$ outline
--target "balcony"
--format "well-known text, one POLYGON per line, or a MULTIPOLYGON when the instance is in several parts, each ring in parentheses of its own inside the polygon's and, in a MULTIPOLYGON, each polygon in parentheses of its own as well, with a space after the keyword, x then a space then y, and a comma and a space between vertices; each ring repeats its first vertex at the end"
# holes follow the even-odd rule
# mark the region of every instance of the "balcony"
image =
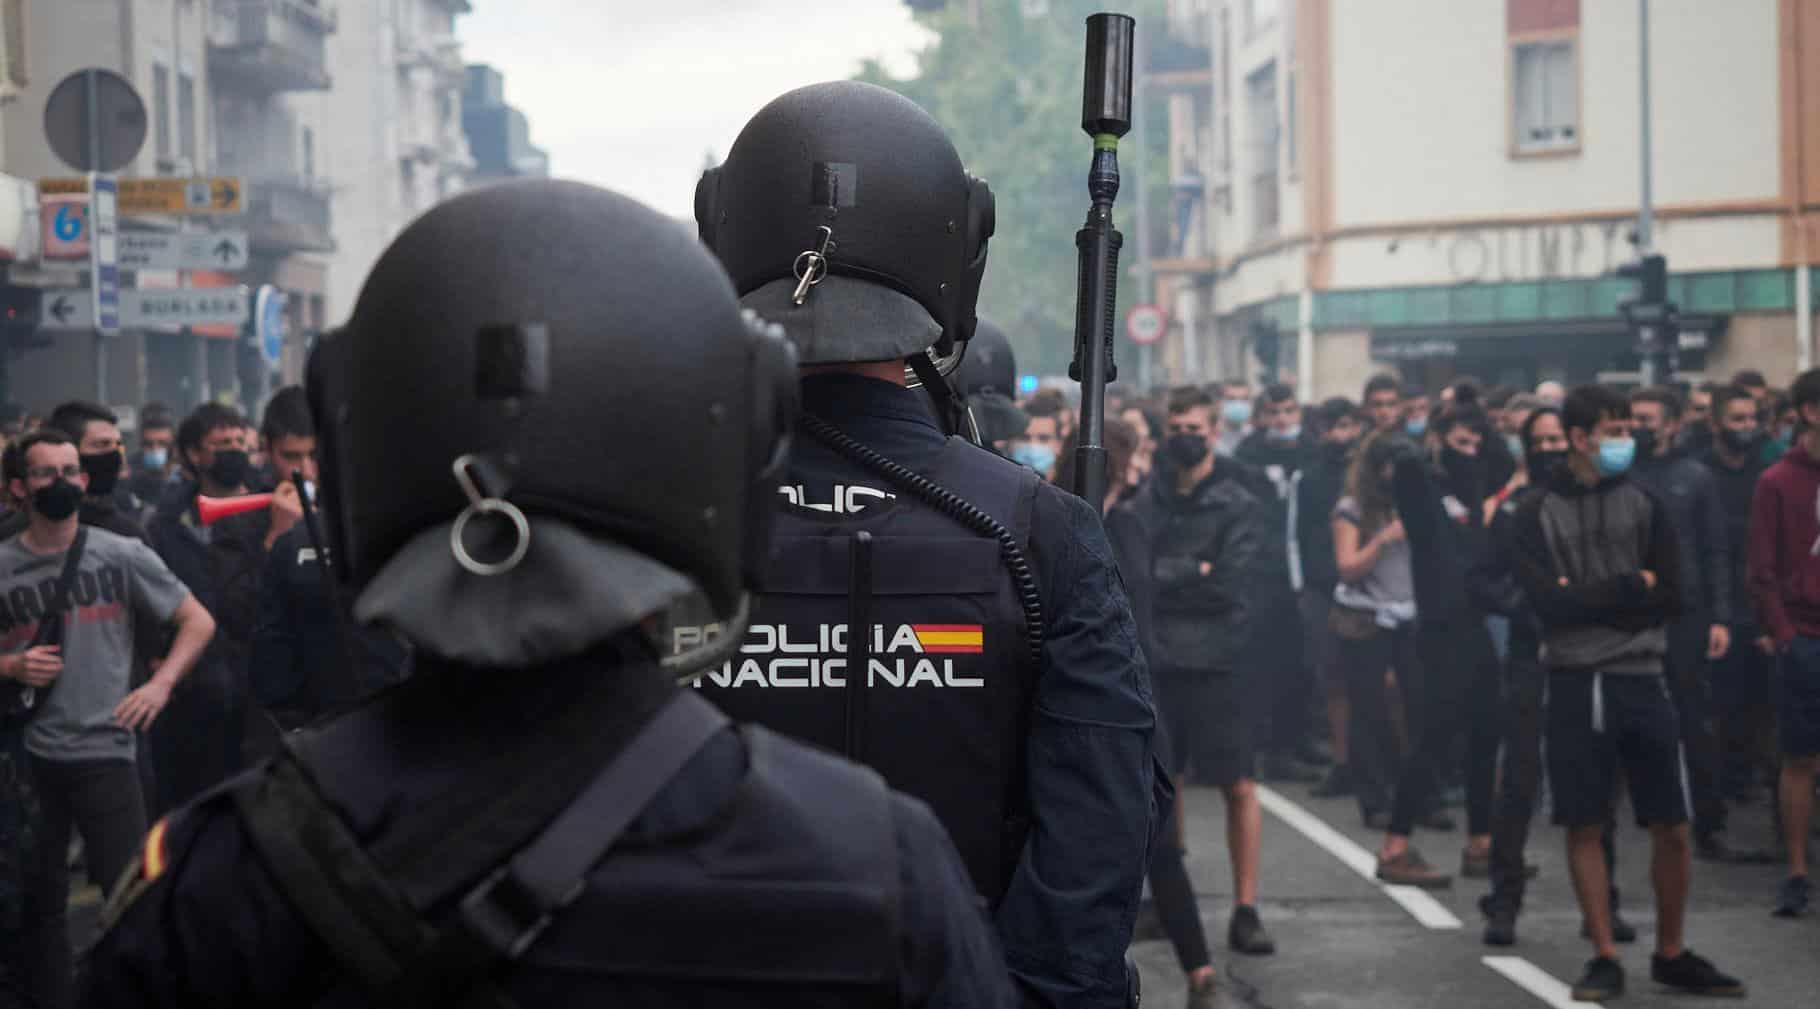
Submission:
POLYGON ((296 91, 323 91, 331 86, 326 50, 327 36, 337 30, 334 15, 314 0, 213 0, 209 36, 210 71, 221 84, 266 94, 296 91))
POLYGON ((281 256, 296 252, 332 252, 335 248, 331 227, 331 200, 327 190, 321 181, 281 176, 277 177, 255 177, 249 181, 248 210, 245 220, 256 253, 281 256))

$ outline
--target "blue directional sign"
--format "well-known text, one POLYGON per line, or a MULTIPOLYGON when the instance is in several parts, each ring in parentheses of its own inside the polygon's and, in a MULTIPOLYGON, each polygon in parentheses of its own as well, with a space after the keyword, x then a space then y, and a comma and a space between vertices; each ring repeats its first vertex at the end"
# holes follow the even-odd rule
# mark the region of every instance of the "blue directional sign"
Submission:
POLYGON ((118 256, 117 204, 118 193, 117 181, 111 174, 91 173, 90 186, 89 224, 91 228, 91 264, 95 327, 100 336, 115 336, 120 332, 120 298, 118 256))
POLYGON ((254 319, 256 341, 268 362, 274 366, 280 363, 288 327, 286 313, 289 295, 273 285, 261 285, 256 296, 254 319))

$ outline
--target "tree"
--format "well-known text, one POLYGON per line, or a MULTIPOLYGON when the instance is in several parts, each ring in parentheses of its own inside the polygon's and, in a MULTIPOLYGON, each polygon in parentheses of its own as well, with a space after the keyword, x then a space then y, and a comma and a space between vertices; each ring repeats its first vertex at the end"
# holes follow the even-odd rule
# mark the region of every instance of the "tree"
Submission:
MULTIPOLYGON (((970 172, 988 180, 996 197, 997 221, 980 302, 980 314, 997 322, 1009 333, 1023 373, 1064 374, 1072 355, 1077 265, 1073 238, 1090 204, 1085 184, 1092 146, 1080 127, 1085 17, 1106 7, 1089 0, 1052 0, 1046 13, 1026 15, 1016 0, 981 0, 978 23, 956 6, 917 17, 938 39, 918 55, 918 72, 908 79, 891 78, 876 61, 867 61, 856 78, 895 90, 927 109, 948 131, 970 172)), ((1115 219, 1127 238, 1120 265, 1127 268, 1135 254, 1133 180, 1138 171, 1146 171, 1154 228, 1162 228, 1167 195, 1166 114, 1159 96, 1147 97, 1147 138, 1128 137, 1121 149, 1122 188, 1115 219)), ((1139 19, 1139 31, 1162 32, 1163 0, 1135 0, 1122 8, 1139 19)), ((1140 296, 1127 274, 1120 284, 1120 314, 1140 296)))

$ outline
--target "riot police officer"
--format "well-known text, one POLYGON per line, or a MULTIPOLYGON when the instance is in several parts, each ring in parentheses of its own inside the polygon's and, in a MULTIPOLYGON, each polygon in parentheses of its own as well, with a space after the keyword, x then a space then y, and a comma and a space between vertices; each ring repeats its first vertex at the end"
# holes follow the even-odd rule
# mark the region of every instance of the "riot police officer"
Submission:
POLYGON ((416 676, 348 714, 289 737, 285 753, 159 823, 89 965, 90 1006, 389 1005, 1006 1005, 1015 994, 954 850, 924 805, 888 791, 875 773, 727 720, 678 681, 721 648, 660 660, 654 618, 685 593, 700 592, 730 629, 742 630, 795 410, 795 368, 786 342, 747 319, 709 255, 658 213, 579 183, 506 183, 453 198, 412 224, 373 268, 347 330, 326 340, 311 360, 310 396, 323 441, 322 507, 336 571, 354 594, 357 617, 399 631, 416 649, 416 676))
POLYGON ((967 174, 951 141, 925 111, 892 91, 856 82, 836 82, 794 90, 769 103, 744 127, 723 165, 705 174, 695 196, 699 233, 727 267, 744 304, 784 327, 804 365, 802 431, 779 504, 778 537, 751 627, 738 654, 699 683, 729 713, 816 742, 878 769, 893 786, 927 800, 950 831, 981 895, 992 907, 1007 959, 1028 1003, 1112 1007, 1128 998, 1125 954, 1139 897, 1153 815, 1151 741, 1155 718, 1135 627, 1096 509, 955 435, 964 427, 945 378, 970 337, 995 214, 989 186, 967 174))

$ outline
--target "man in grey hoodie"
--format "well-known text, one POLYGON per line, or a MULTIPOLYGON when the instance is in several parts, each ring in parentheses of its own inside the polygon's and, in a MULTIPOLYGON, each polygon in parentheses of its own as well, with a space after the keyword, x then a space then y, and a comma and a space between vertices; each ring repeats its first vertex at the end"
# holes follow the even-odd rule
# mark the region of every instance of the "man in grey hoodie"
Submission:
POLYGON ((1681 608, 1677 550, 1668 513, 1658 500, 1627 475, 1635 456, 1629 400, 1613 389, 1585 385, 1570 392, 1561 414, 1571 449, 1566 464, 1556 469, 1544 492, 1527 499, 1516 517, 1516 573, 1543 626, 1542 659, 1549 673, 1545 721, 1549 779, 1557 824, 1566 828, 1571 876, 1595 956, 1572 992, 1576 1000, 1601 1001, 1623 994, 1624 977, 1611 927, 1608 874, 1599 838, 1610 817, 1620 765, 1625 773, 1637 820, 1652 836, 1652 873, 1657 905, 1657 943, 1650 974, 1657 983, 1700 995, 1743 996, 1745 988, 1682 943, 1691 850, 1678 714, 1664 685, 1668 622, 1681 608))

